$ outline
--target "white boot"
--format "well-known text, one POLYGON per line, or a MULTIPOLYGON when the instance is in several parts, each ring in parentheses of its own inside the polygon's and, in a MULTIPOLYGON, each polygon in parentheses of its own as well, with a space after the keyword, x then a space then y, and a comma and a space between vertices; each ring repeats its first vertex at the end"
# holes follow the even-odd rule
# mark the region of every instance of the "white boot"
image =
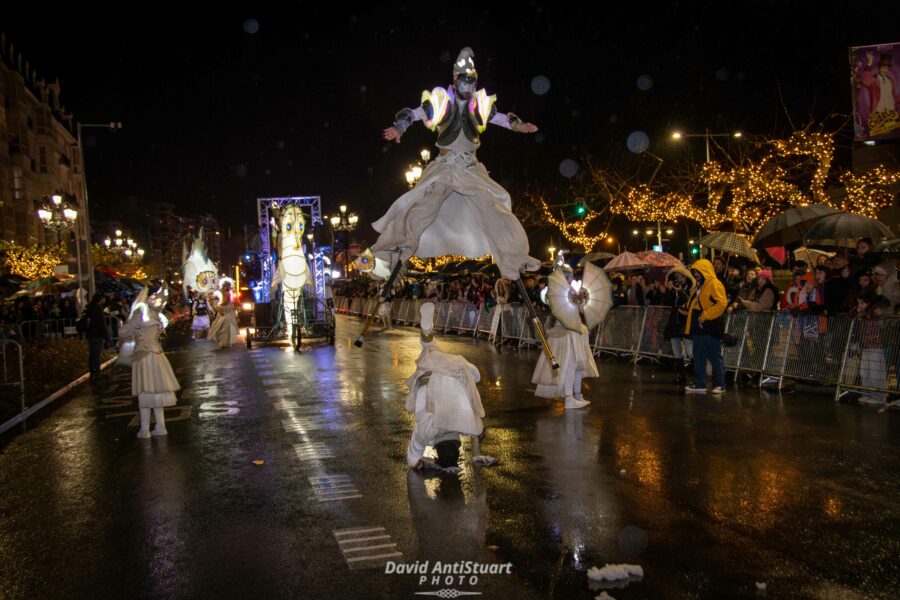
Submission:
POLYGON ((433 332, 434 326, 434 319, 435 305, 429 301, 421 305, 420 310, 420 325, 422 334, 429 335, 433 332))
POLYGON ((140 416, 140 429, 137 435, 137 437, 141 439, 145 439, 150 438, 149 423, 150 425, 150 408, 139 408, 140 416))
POLYGON ((154 408, 153 410, 154 416, 156 423, 154 428, 151 435, 158 436, 167 436, 167 431, 165 425, 164 408, 160 407, 161 408, 154 408))
POLYGON ((577 398, 573 396, 565 396, 565 409, 579 409, 588 406, 591 402, 581 399, 580 396, 577 398))

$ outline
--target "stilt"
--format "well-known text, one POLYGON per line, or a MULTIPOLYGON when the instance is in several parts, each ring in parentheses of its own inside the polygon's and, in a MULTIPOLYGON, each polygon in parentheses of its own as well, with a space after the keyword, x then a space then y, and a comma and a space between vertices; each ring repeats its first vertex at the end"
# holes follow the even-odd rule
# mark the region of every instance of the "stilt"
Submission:
POLYGON ((524 284, 520 277, 516 282, 520 294, 529 314, 536 332, 542 343, 545 355, 554 370, 559 368, 559 364, 553 354, 546 337, 543 327, 537 314, 531 302, 524 284))
MULTIPOLYGON (((405 261, 398 260, 385 284, 380 298, 381 302, 386 301, 389 297, 398 276, 401 270, 405 265, 405 261)), ((357 347, 362 347, 365 337, 372 326, 379 311, 375 310, 370 314, 362 331, 353 344, 357 347)))

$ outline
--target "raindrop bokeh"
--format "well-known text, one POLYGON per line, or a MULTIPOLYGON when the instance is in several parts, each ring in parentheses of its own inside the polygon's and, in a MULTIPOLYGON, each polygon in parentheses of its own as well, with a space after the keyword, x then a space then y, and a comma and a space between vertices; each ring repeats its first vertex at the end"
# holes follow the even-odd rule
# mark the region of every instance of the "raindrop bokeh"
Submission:
POLYGON ((642 131, 635 131, 628 135, 626 142, 628 149, 633 153, 638 154, 646 151, 649 147, 650 140, 646 133, 642 131))
POLYGON ((565 177, 570 179, 576 175, 579 169, 578 165, 575 160, 569 159, 564 159, 559 166, 559 171, 561 175, 565 177))
POLYGON ((637 79, 636 84, 639 89, 643 91, 649 91, 653 86, 653 81, 652 77, 646 74, 641 74, 637 79))
POLYGON ((250 18, 245 20, 243 24, 243 29, 246 33, 251 34, 256 34, 259 30, 259 22, 254 18, 250 18))
POLYGON ((550 89, 550 82, 548 78, 542 75, 533 78, 531 82, 531 89, 534 94, 539 95, 543 95, 547 93, 550 89))

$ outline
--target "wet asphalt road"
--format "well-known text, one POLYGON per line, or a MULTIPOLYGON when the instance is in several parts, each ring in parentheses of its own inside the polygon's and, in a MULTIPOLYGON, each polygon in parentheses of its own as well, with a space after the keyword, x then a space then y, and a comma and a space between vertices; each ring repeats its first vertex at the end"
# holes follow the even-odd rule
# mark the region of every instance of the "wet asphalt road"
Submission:
POLYGON ((361 351, 349 345, 362 321, 338 317, 338 346, 311 346, 296 354, 283 345, 218 351, 202 341, 168 355, 183 386, 178 405, 168 410, 168 438, 137 440, 136 402, 130 396, 130 372, 118 368, 100 385, 80 389, 67 403, 0 450, 0 598, 429 598, 415 593, 451 589, 480 593, 482 598, 594 598, 585 573, 591 566, 625 562, 643 566, 644 579, 607 592, 615 598, 900 598, 900 414, 834 403, 828 393, 767 394, 752 388, 731 388, 722 399, 682 396, 666 371, 603 360, 600 380, 587 380, 590 409, 565 413, 560 402, 534 398, 530 378, 537 351, 514 351, 455 336, 439 338, 444 350, 462 354, 480 367, 489 434, 475 451, 500 458, 500 465, 486 469, 467 462, 460 477, 422 477, 405 468, 405 447, 413 419, 403 410, 404 382, 418 353, 417 331, 403 328, 372 337, 361 351), (418 575, 385 574, 384 561, 512 563, 512 573, 420 584, 418 575), (757 591, 756 582, 766 582, 767 596, 757 591))

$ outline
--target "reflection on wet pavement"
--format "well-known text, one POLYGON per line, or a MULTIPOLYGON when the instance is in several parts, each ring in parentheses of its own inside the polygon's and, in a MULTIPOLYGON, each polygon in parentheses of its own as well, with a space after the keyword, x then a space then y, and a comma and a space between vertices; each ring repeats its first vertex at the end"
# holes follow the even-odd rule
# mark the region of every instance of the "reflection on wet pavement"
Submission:
POLYGON ((769 597, 890 598, 900 589, 900 481, 895 474, 900 454, 898 415, 833 403, 827 394, 770 395, 751 388, 732 389, 722 398, 684 397, 663 370, 603 360, 600 379, 586 381, 589 409, 565 412, 560 402, 534 398, 530 379, 537 351, 512 351, 454 335, 438 339, 445 350, 463 355, 480 368, 488 432, 484 441, 465 440, 463 469, 458 477, 410 472, 405 465, 405 447, 414 419, 403 410, 404 385, 419 349, 415 331, 399 329, 374 336, 361 351, 350 344, 361 323, 341 317, 336 347, 311 345, 296 353, 284 346, 219 351, 201 341, 169 355, 183 386, 178 405, 168 410, 169 438, 136 440, 136 403, 129 396, 130 373, 119 369, 99 387, 83 389, 31 431, 12 440, 0 451, 0 597, 271 597, 400 598, 450 588, 494 598, 592 598, 600 592, 587 582, 587 569, 611 563, 640 564, 645 577, 608 592, 615 598, 700 598, 757 597, 756 582, 765 582, 769 597), (472 580, 384 572, 390 559, 418 568, 462 561, 511 566, 511 574, 483 574, 472 580), (495 456, 500 464, 489 468, 471 465, 474 453, 495 456))

